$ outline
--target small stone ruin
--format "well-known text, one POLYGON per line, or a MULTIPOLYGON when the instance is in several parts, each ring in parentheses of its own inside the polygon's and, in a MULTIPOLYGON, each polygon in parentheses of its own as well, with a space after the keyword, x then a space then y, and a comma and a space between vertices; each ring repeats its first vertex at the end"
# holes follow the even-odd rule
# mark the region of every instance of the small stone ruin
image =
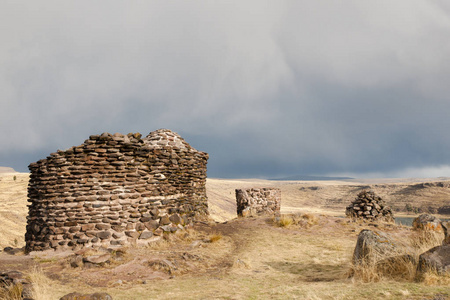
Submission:
POLYGON ((98 246, 111 247, 129 244, 147 243, 166 232, 174 232, 195 221, 207 218, 208 212, 206 189, 206 168, 208 154, 194 149, 177 134, 167 129, 161 129, 150 133, 145 139, 139 134, 109 134, 93 135, 81 145, 62 151, 58 151, 43 159, 29 165, 31 173, 28 189, 29 213, 27 219, 26 252, 50 249, 73 249, 98 246))
POLYGON ((385 203, 382 198, 378 196, 372 191, 368 191, 364 190, 358 194, 356 198, 346 209, 346 215, 351 218, 366 220, 371 221, 379 220, 389 222, 394 222, 394 217, 392 211, 385 203))
POLYGON ((242 217, 280 214, 281 196, 281 190, 276 188, 251 188, 249 189, 235 189, 236 196, 237 212, 238 216, 242 217))

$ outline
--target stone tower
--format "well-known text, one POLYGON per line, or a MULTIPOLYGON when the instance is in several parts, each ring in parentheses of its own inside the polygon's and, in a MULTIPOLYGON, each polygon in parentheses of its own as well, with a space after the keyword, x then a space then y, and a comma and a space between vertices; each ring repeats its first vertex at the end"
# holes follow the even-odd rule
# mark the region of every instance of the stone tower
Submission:
POLYGON ((26 251, 67 248, 74 249, 95 246, 111 247, 137 243, 147 243, 164 232, 173 232, 197 220, 206 218, 208 214, 206 190, 206 166, 209 154, 195 150, 178 134, 166 129, 160 129, 143 138, 138 133, 125 135, 104 133, 100 135, 93 135, 81 145, 53 153, 46 158, 28 165, 31 172, 28 190, 29 214, 27 218, 26 251))

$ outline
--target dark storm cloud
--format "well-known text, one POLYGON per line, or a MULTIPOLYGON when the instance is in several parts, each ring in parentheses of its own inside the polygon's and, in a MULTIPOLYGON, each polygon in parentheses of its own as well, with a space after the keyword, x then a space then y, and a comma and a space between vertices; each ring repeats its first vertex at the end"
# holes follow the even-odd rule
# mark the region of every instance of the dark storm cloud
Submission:
POLYGON ((448 60, 450 53, 450 7, 443 1, 345 1, 248 1, 244 2, 178 1, 165 2, 139 1, 130 3, 111 1, 103 3, 46 1, 38 4, 11 2, 1 5, 0 32, 3 40, 0 46, 0 135, 3 141, 0 150, 0 164, 25 171, 28 164, 56 150, 80 144, 91 134, 105 132, 140 132, 144 134, 159 128, 169 128, 179 133, 196 148, 210 153, 208 175, 216 177, 272 177, 296 174, 337 174, 391 176, 450 176, 449 139, 445 136, 449 124, 450 66, 448 60))

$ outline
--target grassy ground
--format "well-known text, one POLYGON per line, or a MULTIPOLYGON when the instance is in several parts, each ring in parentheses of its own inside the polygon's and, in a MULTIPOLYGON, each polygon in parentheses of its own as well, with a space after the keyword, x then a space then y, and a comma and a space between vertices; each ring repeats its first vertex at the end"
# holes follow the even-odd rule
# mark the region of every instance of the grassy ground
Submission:
MULTIPOLYGON (((47 284, 52 288, 44 288, 47 292, 43 299, 57 299, 66 293, 73 291, 93 292, 98 291, 106 291, 116 299, 301 299, 446 299, 450 294, 447 284, 428 284, 405 280, 382 278, 378 281, 366 283, 361 280, 348 278, 351 258, 357 234, 364 226, 329 217, 317 217, 317 223, 307 228, 297 225, 279 227, 269 219, 257 218, 230 221, 226 224, 219 224, 208 227, 198 228, 193 237, 175 237, 171 240, 153 248, 128 248, 126 258, 122 261, 101 268, 85 269, 73 269, 61 260, 55 261, 39 258, 34 258, 34 262, 47 276, 54 279, 47 284), (165 258, 178 267, 174 270, 149 267, 147 261, 156 257, 160 259, 165 258), (208 237, 213 234, 222 238, 192 249, 192 243, 198 239, 203 240, 208 237), (134 262, 138 256, 138 263, 121 273, 121 267, 134 262), (189 252, 189 258, 184 261, 181 257, 189 252), (156 274, 155 278, 149 278, 150 274, 156 274), (145 271, 140 271, 141 266, 145 266, 145 271), (122 280, 122 284, 117 284, 118 280, 122 280)), ((410 235, 409 229, 399 227, 387 230, 400 234, 410 235)))
MULTIPOLYGON (((315 203, 311 202, 311 197, 302 200, 300 188, 311 183, 276 183, 281 187, 284 206, 303 212, 315 211, 320 213, 311 214, 298 224, 288 222, 282 226, 268 218, 234 219, 234 188, 269 185, 267 181, 233 180, 208 180, 207 186, 212 216, 219 222, 208 225, 198 225, 195 230, 173 235, 150 247, 124 248, 122 256, 113 256, 109 265, 91 268, 70 266, 71 256, 56 257, 52 254, 39 253, 34 256, 0 254, 0 270, 21 270, 28 274, 37 285, 36 299, 58 299, 65 294, 76 291, 86 293, 100 291, 109 293, 115 299, 305 299, 445 299, 450 297, 449 282, 443 281, 414 282, 414 280, 381 278, 374 283, 348 277, 351 266, 351 258, 358 233, 365 228, 373 228, 366 225, 348 222, 344 219, 328 216, 340 211, 328 208, 321 199, 315 203)), ((0 174, 0 205, 2 220, 0 246, 22 246, 26 222, 26 194, 27 174, 0 174)), ((412 234, 408 227, 396 226, 383 229, 406 239, 412 234)))
POLYGON ((1 222, 0 231, 0 248, 2 249, 7 246, 17 247, 21 247, 25 245, 24 238, 25 233, 26 217, 28 213, 27 202, 27 188, 29 176, 27 173, 0 173, 0 218, 1 222))

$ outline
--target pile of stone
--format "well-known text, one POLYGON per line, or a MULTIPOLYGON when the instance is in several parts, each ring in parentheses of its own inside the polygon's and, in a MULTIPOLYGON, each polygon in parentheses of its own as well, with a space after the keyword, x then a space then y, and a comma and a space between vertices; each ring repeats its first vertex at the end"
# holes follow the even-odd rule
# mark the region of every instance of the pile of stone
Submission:
POLYGON ((206 190, 206 168, 208 154, 194 149, 177 134, 167 129, 161 129, 151 133, 143 139, 139 133, 125 135, 104 133, 100 135, 93 135, 81 145, 63 151, 59 150, 46 158, 30 165, 31 172, 28 190, 29 214, 27 218, 26 252, 48 249, 98 247, 119 247, 126 244, 146 243, 166 232, 174 232, 195 221, 205 219, 208 214, 206 190))
POLYGON ((255 216, 264 215, 274 215, 280 213, 281 197, 281 190, 274 188, 252 188, 248 189, 235 189, 236 196, 237 212, 238 216, 243 217, 255 216))
POLYGON ((380 220, 388 222, 394 222, 394 217, 392 211, 384 202, 381 197, 377 196, 373 191, 364 190, 358 194, 356 198, 346 209, 346 215, 351 218, 354 218, 371 221, 380 220))

